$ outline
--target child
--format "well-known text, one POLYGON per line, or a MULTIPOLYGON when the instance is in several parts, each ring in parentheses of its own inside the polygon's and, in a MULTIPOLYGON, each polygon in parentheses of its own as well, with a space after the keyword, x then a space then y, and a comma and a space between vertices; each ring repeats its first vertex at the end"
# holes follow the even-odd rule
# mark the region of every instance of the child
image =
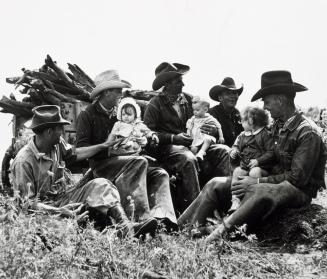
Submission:
POLYGON ((191 136, 194 139, 190 148, 191 150, 196 156, 200 160, 202 160, 211 144, 216 142, 215 137, 202 133, 200 128, 204 124, 212 124, 216 126, 218 130, 219 139, 217 143, 224 143, 223 135, 220 123, 212 116, 207 113, 209 109, 210 105, 208 102, 202 100, 198 97, 194 97, 192 106, 194 115, 187 122, 186 126, 187 130, 187 134, 191 136))
MULTIPOLYGON (((240 165, 233 171, 232 182, 238 180, 239 176, 248 176, 255 178, 259 178, 268 175, 268 170, 270 170, 272 166, 272 161, 274 156, 273 151, 273 140, 267 128, 269 121, 268 113, 262 109, 254 107, 246 107, 241 115, 241 119, 244 130, 236 139, 234 144, 231 149, 230 156, 232 160, 239 158, 240 160, 240 165)), ((230 212, 234 211, 240 206, 240 201, 234 194, 232 197, 232 207, 230 208, 230 212)))
POLYGON ((117 115, 118 121, 114 125, 112 130, 108 137, 114 140, 121 139, 117 144, 113 146, 114 153, 117 155, 122 155, 127 153, 130 155, 138 155, 143 147, 148 143, 148 140, 158 143, 159 140, 155 132, 151 131, 140 119, 141 112, 140 108, 136 102, 133 98, 129 97, 122 99, 118 106, 117 111, 117 115))

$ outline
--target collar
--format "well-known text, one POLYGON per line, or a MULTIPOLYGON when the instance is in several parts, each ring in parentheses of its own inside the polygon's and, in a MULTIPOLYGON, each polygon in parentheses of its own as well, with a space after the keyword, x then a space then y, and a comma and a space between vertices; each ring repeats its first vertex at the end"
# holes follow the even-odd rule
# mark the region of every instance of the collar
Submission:
POLYGON ((244 135, 247 136, 256 135, 262 131, 265 127, 262 127, 258 129, 253 132, 254 131, 244 131, 244 135))
POLYGON ((181 104, 179 105, 187 104, 188 102, 186 98, 184 93, 182 93, 175 95, 170 95, 165 91, 161 92, 160 91, 159 95, 162 99, 165 104, 169 104, 174 105, 176 103, 181 104))
POLYGON ((115 116, 116 116, 117 107, 114 107, 109 110, 107 109, 97 100, 98 101, 95 101, 94 105, 96 110, 100 113, 104 114, 110 118, 114 117, 115 116))
POLYGON ((288 130, 292 131, 296 129, 301 122, 302 120, 302 113, 301 113, 297 111, 296 110, 295 114, 290 117, 285 123, 282 128, 283 131, 288 130))
POLYGON ((226 115, 227 116, 231 116, 229 115, 234 116, 235 114, 235 116, 239 115, 239 113, 237 109, 235 108, 232 109, 230 113, 226 112, 226 111, 223 106, 222 103, 219 103, 218 107, 222 113, 226 115))
MULTIPOLYGON (((44 153, 39 152, 39 151, 36 146, 34 142, 35 138, 35 136, 33 136, 30 140, 28 144, 28 148, 32 151, 33 155, 35 156, 37 160, 43 159, 47 160, 51 160, 52 162, 52 159, 44 153)), ((52 150, 51 151, 52 153, 52 150)))

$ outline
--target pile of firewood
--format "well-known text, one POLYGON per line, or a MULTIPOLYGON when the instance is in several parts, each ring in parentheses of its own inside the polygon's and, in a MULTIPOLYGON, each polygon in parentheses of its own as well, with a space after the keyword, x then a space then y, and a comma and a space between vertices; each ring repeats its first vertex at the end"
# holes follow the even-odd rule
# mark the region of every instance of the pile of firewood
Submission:
MULTIPOLYGON (((13 114, 20 117, 28 118, 32 116, 32 108, 39 105, 49 104, 58 105, 62 103, 77 103, 78 101, 91 102, 90 93, 95 86, 94 82, 78 65, 68 63, 68 68, 70 72, 66 72, 59 67, 55 61, 47 54, 44 65, 39 70, 29 70, 22 68, 23 76, 7 78, 5 82, 15 85, 15 89, 19 88, 20 93, 26 96, 20 101, 16 100, 15 95, 11 93, 9 98, 4 95, 0 101, 0 112, 13 114)), ((139 101, 141 106, 146 104, 157 92, 137 90, 125 91, 125 95, 133 97, 139 101)))

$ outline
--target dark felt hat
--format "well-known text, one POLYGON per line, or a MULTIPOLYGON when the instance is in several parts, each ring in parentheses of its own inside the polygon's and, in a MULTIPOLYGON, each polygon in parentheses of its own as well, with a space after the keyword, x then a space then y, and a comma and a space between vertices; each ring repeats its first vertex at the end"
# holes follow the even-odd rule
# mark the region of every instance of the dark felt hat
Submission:
POLYGON ((31 123, 32 124, 28 127, 31 129, 38 129, 42 128, 53 127, 59 125, 66 125, 71 124, 71 123, 63 118, 62 117, 60 111, 60 107, 55 105, 41 105, 43 106, 38 106, 34 108, 33 109, 33 115, 31 123))
POLYGON ((253 96, 251 100, 252 102, 269 95, 276 94, 290 95, 299 92, 308 90, 306 87, 300 84, 293 81, 291 75, 289 71, 280 70, 278 71, 271 71, 263 73, 261 77, 261 89, 253 96))
POLYGON ((152 85, 153 90, 158 90, 161 88, 169 81, 188 72, 190 69, 190 67, 186 65, 178 63, 173 63, 171 64, 167 62, 162 62, 155 70, 155 75, 156 77, 152 85))
POLYGON ((218 98, 222 92, 236 92, 239 96, 242 92, 243 90, 243 84, 237 88, 233 79, 234 78, 229 77, 225 77, 227 78, 224 78, 221 84, 215 86, 210 89, 209 94, 210 98, 216 101, 218 101, 218 98))

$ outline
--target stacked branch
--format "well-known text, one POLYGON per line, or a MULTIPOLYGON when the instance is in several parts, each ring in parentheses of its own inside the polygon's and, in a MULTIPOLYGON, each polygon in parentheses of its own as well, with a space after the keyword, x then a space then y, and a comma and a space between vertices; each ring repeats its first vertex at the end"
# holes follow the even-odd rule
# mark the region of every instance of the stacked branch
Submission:
MULTIPOLYGON (((39 70, 29 70, 24 68, 22 69, 23 75, 18 77, 11 77, 6 79, 6 82, 15 86, 24 97, 21 101, 17 101, 12 93, 9 98, 3 96, 0 102, 1 113, 10 113, 20 117, 24 117, 29 118, 32 114, 32 108, 39 105, 51 104, 56 105, 60 105, 62 102, 75 103, 79 101, 91 102, 90 95, 95 86, 94 82, 78 65, 68 63, 69 72, 66 72, 59 67, 55 61, 47 54, 44 65, 39 70)), ((129 91, 126 91, 125 95, 133 97, 139 100, 141 106, 146 105, 149 100, 158 93, 150 91, 133 90, 129 91)))

